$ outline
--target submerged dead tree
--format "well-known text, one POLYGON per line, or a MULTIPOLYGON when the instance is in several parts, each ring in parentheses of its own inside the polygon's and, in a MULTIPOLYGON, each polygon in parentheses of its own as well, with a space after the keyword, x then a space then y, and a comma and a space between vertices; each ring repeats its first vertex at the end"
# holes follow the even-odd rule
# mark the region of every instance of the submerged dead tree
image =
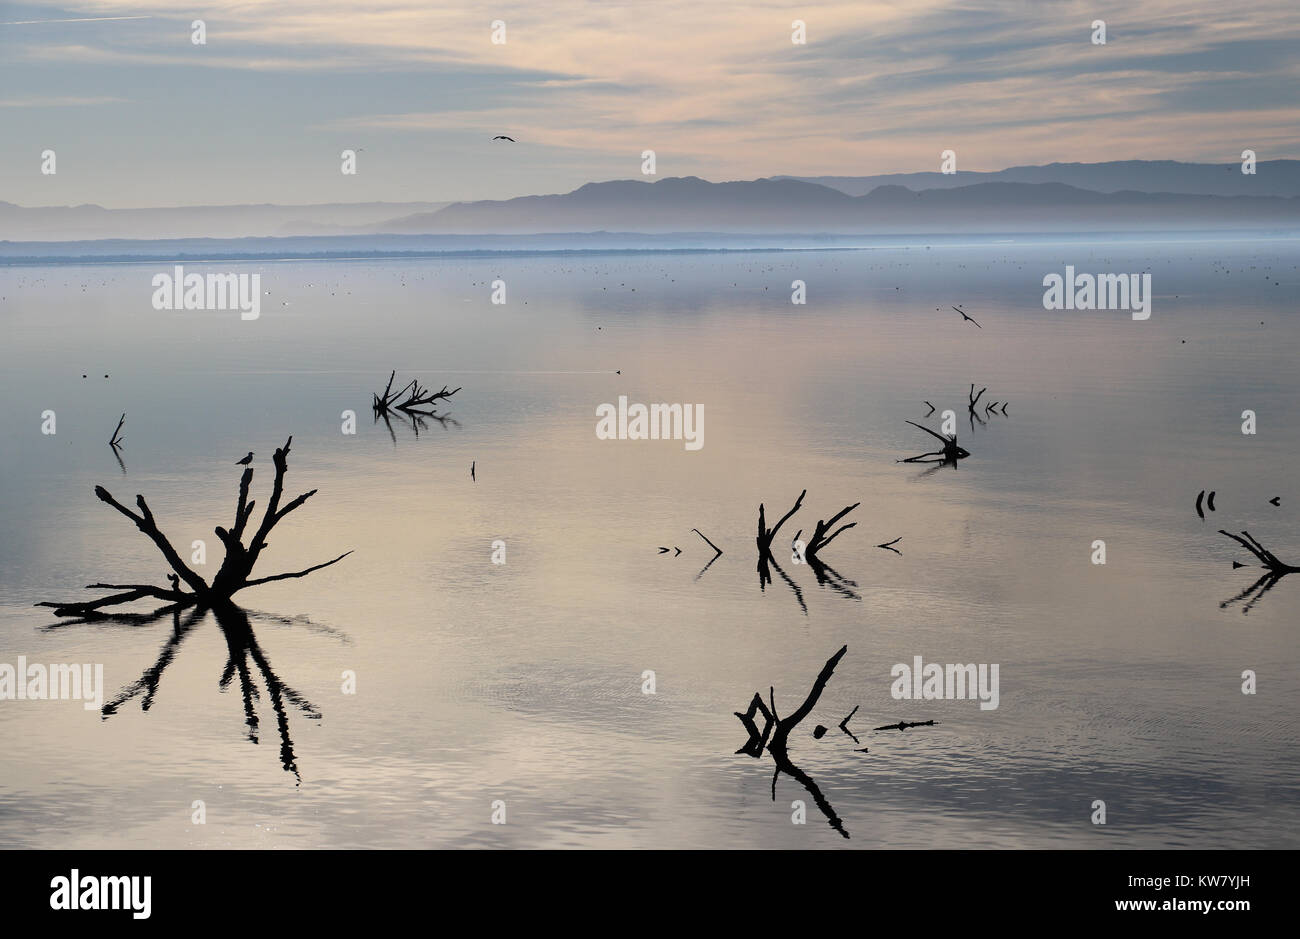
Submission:
POLYGON ((696 576, 695 580, 699 580, 703 575, 723 553, 722 549, 715 544, 701 532, 696 527, 691 530, 707 543, 715 552, 714 556, 710 559, 696 576))
POLYGON ((439 392, 431 392, 428 387, 421 385, 416 378, 396 392, 391 389, 396 375, 393 369, 383 395, 374 394, 372 407, 376 415, 397 411, 412 415, 417 415, 436 418, 433 408, 440 401, 446 401, 462 388, 448 390, 446 384, 439 392))
POLYGON ((112 436, 109 442, 110 448, 124 476, 126 473, 126 468, 121 455, 121 446, 124 439, 121 435, 121 431, 125 420, 125 412, 123 412, 112 436))
POLYGON ((956 468, 959 459, 970 457, 971 453, 958 445, 956 435, 944 435, 911 421, 906 422, 941 441, 943 445, 943 449, 900 460, 897 462, 912 463, 934 463, 942 465, 950 465, 956 468))
POLYGON ((856 522, 845 524, 828 535, 827 532, 842 518, 861 504, 855 503, 844 508, 837 513, 828 521, 819 520, 816 524, 813 536, 807 543, 805 550, 805 558, 810 561, 816 558, 821 549, 825 548, 828 544, 846 530, 856 526, 856 522))
POLYGON ((446 401, 462 388, 449 390, 446 384, 439 392, 434 392, 414 379, 394 393, 392 386, 395 379, 394 369, 382 394, 372 394, 372 411, 376 424, 382 417, 395 444, 396 437, 390 418, 396 417, 401 424, 409 421, 409 425, 417 437, 420 430, 427 429, 426 419, 434 420, 445 428, 450 424, 459 427, 459 423, 449 416, 437 413, 435 408, 438 403, 446 401))
MULTIPOLYGON (((806 494, 805 488, 792 507, 770 530, 766 526, 764 503, 760 503, 756 542, 759 556, 757 570, 760 576, 760 588, 771 582, 770 566, 775 566, 785 580, 789 582, 772 555, 771 546, 773 541, 780 529, 799 509, 806 494)), ((791 584, 797 595, 799 590, 791 584)), ((802 596, 800 600, 802 606, 802 596)))
POLYGON ((302 577, 338 562, 352 552, 348 551, 332 560, 298 571, 253 578, 252 573, 274 527, 316 493, 315 489, 300 495, 281 507, 288 456, 292 439, 291 435, 283 447, 276 449, 273 458, 275 475, 270 496, 260 522, 245 544, 244 540, 256 503, 248 498, 254 470, 250 465, 244 469, 240 482, 234 525, 228 530, 219 526, 214 531, 226 549, 225 557, 211 584, 187 565, 161 530, 142 494, 136 497, 137 513, 121 504, 102 486, 94 487, 96 496, 133 522, 140 531, 153 541, 173 572, 167 576, 171 587, 144 584, 92 583, 86 589, 121 591, 95 600, 80 602, 40 602, 37 606, 52 607, 56 616, 91 619, 101 615, 101 609, 147 599, 163 600, 179 609, 195 606, 210 608, 229 600, 237 591, 279 580, 302 577))
MULTIPOLYGON (((802 528, 795 534, 792 545, 792 559, 795 564, 805 564, 812 569, 820 586, 829 586, 850 599, 861 600, 855 591, 856 583, 843 577, 820 558, 820 552, 845 531, 856 526, 856 521, 835 528, 837 523, 861 503, 855 503, 840 510, 828 520, 819 520, 809 541, 801 542, 802 528)), ((801 589, 784 571, 773 554, 771 546, 780 529, 801 507, 807 491, 803 490, 790 510, 770 529, 766 525, 765 505, 760 503, 756 542, 758 553, 757 569, 760 579, 760 590, 772 581, 773 568, 791 589, 805 614, 808 610, 801 589)))
POLYGON ((1289 565, 1281 561, 1245 530, 1239 536, 1220 529, 1220 533, 1242 545, 1262 562, 1265 572, 1259 579, 1239 594, 1221 603, 1220 608, 1225 609, 1235 603, 1245 600, 1242 612, 1246 615, 1265 594, 1269 591, 1286 575, 1300 572, 1300 566, 1289 565))
MULTIPOLYGON (((976 421, 982 426, 987 422, 977 414, 977 405, 979 400, 988 389, 983 387, 977 395, 972 382, 968 396, 968 412, 973 433, 976 421)), ((1000 413, 1006 417, 1007 401, 992 401, 984 406, 984 416, 1000 413), (1001 411, 997 410, 1001 404, 1001 411)))
MULTIPOLYGON (((843 532, 856 526, 856 522, 846 524, 832 532, 830 530, 837 522, 861 504, 856 503, 842 509, 827 521, 821 520, 817 522, 812 536, 806 544, 803 552, 804 560, 816 575, 819 585, 828 586, 851 599, 860 599, 859 595, 852 589, 857 587, 856 582, 851 581, 841 575, 820 558, 820 551, 843 532)), ((797 542, 802 530, 795 537, 797 542)))
POLYGON ((736 753, 743 753, 758 759, 766 749, 776 765, 771 784, 772 797, 775 802, 777 780, 783 771, 800 783, 809 793, 831 827, 847 840, 850 836, 841 820, 814 780, 791 760, 788 751, 788 741, 791 733, 812 711, 832 676, 836 667, 847 651, 847 646, 842 646, 824 665, 804 701, 795 711, 783 718, 778 715, 774 698, 774 689, 769 688, 770 709, 764 705, 760 694, 756 692, 746 712, 734 712, 749 733, 749 739, 736 753), (763 715, 764 725, 760 731, 755 718, 756 713, 763 715))

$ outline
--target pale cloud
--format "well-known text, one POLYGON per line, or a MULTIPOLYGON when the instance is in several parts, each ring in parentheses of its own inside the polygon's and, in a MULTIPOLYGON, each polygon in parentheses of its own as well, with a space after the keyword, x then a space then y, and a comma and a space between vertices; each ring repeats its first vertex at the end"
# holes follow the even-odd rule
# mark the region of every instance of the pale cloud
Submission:
POLYGON ((152 16, 150 27, 125 22, 90 44, 69 28, 4 36, 16 58, 32 62, 75 61, 103 66, 197 67, 264 72, 271 90, 278 75, 407 74, 433 94, 453 76, 478 82, 450 103, 411 106, 416 94, 342 106, 335 117, 312 116, 301 131, 373 131, 412 136, 507 133, 564 161, 579 153, 633 167, 641 149, 657 150, 661 170, 739 179, 772 174, 864 174, 938 168, 939 150, 953 147, 966 169, 993 169, 1012 164, 1133 158, 1230 159, 1244 147, 1268 145, 1272 157, 1300 153, 1298 111, 1259 93, 1267 83, 1293 87, 1300 76, 1300 13, 1294 0, 1256 0, 1245 17, 1220 0, 1022 3, 925 0, 823 3, 545 0, 439 5, 420 0, 389 0, 375 7, 341 0, 210 0, 197 13, 207 24, 208 46, 189 46, 189 16, 144 0, 93 0, 59 7, 60 16, 152 16), (791 20, 806 21, 808 45, 791 45, 791 20), (1107 21, 1108 44, 1090 43, 1091 21, 1107 21), (508 43, 490 43, 491 22, 506 20, 508 43))

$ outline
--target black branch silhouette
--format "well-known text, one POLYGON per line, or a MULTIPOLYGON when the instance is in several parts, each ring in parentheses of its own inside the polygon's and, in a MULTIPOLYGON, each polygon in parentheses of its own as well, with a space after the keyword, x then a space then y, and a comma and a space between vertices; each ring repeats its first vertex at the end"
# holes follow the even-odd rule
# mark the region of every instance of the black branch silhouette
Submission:
POLYGON ((460 423, 448 415, 437 413, 435 409, 439 402, 444 402, 461 389, 449 390, 446 384, 439 392, 433 392, 415 379, 396 391, 392 387, 396 377, 393 369, 383 394, 372 394, 372 410, 375 422, 383 420, 395 445, 397 437, 391 420, 396 419, 399 423, 408 427, 418 437, 421 430, 428 429, 427 420, 434 420, 445 429, 449 426, 461 427, 460 423))
MULTIPOLYGON (((764 588, 771 580, 770 566, 775 566, 784 579, 792 586, 798 596, 798 590, 780 568, 772 554, 771 547, 773 541, 780 529, 799 509, 806 494, 806 488, 801 493, 790 510, 770 529, 766 527, 765 506, 761 502, 759 509, 756 543, 759 555, 757 568, 760 578, 760 587, 764 588)), ((801 606, 803 601, 800 595, 801 606)))
MULTIPOLYGON (((833 540, 845 531, 856 526, 856 522, 849 523, 831 531, 838 521, 861 504, 856 503, 842 509, 827 521, 820 520, 816 523, 813 534, 805 546, 803 554, 805 561, 814 573, 820 586, 829 586, 837 592, 850 599, 859 600, 860 596, 854 591, 858 584, 844 577, 819 557, 820 552, 833 540)), ((802 531, 795 535, 797 541, 802 531)))
POLYGON ((977 395, 974 390, 974 383, 971 383, 968 395, 968 412, 972 433, 977 420, 982 426, 985 422, 978 414, 976 409, 979 400, 987 390, 987 387, 982 388, 977 395))
POLYGON ((396 376, 393 369, 383 395, 373 394, 373 408, 376 414, 383 414, 394 410, 409 414, 435 418, 434 408, 439 402, 448 400, 462 388, 449 390, 446 384, 439 392, 431 392, 429 388, 420 384, 417 379, 413 379, 396 392, 391 389, 396 376))
MULTIPOLYGON (((818 520, 810 540, 806 544, 800 541, 802 529, 797 532, 792 543, 793 553, 792 559, 797 564, 805 564, 812 569, 820 586, 828 586, 849 599, 860 600, 860 596, 856 593, 857 583, 842 576, 819 556, 820 552, 842 533, 856 526, 856 521, 835 527, 840 520, 861 503, 855 503, 842 509, 828 520, 818 520)), ((791 577, 786 574, 772 552, 772 544, 783 525, 800 509, 807 492, 805 488, 790 509, 772 528, 767 528, 765 505, 760 503, 756 542, 758 553, 757 570, 762 591, 771 582, 773 569, 792 591, 803 612, 807 615, 808 609, 801 590, 791 577)))
POLYGON ((127 470, 121 454, 121 446, 124 439, 121 435, 121 431, 124 424, 126 414, 123 412, 112 436, 109 442, 111 450, 123 474, 126 475, 127 470))
POLYGON ((837 513, 828 521, 819 520, 816 524, 813 535, 807 543, 805 549, 805 558, 810 560, 817 557, 820 551, 828 545, 833 540, 845 531, 856 526, 856 521, 846 524, 831 532, 831 528, 842 518, 861 504, 855 503, 844 508, 837 513))
POLYGON ((136 496, 137 513, 121 504, 102 486, 94 487, 96 496, 133 522, 139 530, 155 544, 172 570, 168 577, 170 588, 147 584, 93 583, 86 588, 121 591, 95 600, 79 602, 39 602, 37 606, 52 607, 56 616, 89 619, 100 617, 104 608, 150 599, 166 601, 164 611, 195 606, 210 608, 230 599, 239 590, 279 580, 302 577, 342 560, 352 552, 348 551, 332 560, 298 571, 253 578, 252 572, 267 544, 267 539, 274 527, 316 493, 315 489, 298 496, 281 507, 288 457, 292 440, 291 435, 283 447, 276 449, 273 458, 275 473, 271 494, 259 524, 245 545, 244 540, 256 503, 248 498, 254 471, 250 464, 241 475, 234 525, 228 530, 218 525, 214 531, 225 547, 225 557, 211 584, 187 565, 160 528, 143 495, 136 496))
POLYGON ((809 793, 832 827, 846 839, 850 837, 841 820, 814 780, 792 761, 788 753, 788 738, 796 727, 812 712, 839 662, 847 652, 846 644, 827 661, 815 680, 812 688, 801 705, 785 718, 779 717, 774 700, 774 689, 769 689, 770 709, 764 706, 760 694, 756 692, 746 713, 735 712, 749 734, 749 741, 737 751, 760 759, 765 748, 776 764, 771 786, 773 802, 776 795, 776 783, 781 773, 785 772, 801 784, 809 793), (764 726, 760 732, 754 717, 757 712, 764 716, 764 726))
POLYGON ((697 581, 703 576, 712 565, 723 553, 722 549, 715 544, 695 527, 690 530, 695 533, 709 545, 715 552, 715 553, 695 577, 697 581))
POLYGON ((1242 610, 1243 615, 1248 613, 1259 601, 1268 592, 1286 575, 1300 572, 1300 567, 1287 564, 1281 561, 1247 531, 1243 530, 1239 536, 1224 530, 1219 530, 1222 534, 1244 547, 1262 562, 1265 572, 1258 580, 1238 594, 1221 603, 1220 608, 1225 609, 1236 603, 1245 601, 1242 610))
POLYGON ((942 450, 925 453, 896 461, 906 463, 934 463, 940 465, 950 465, 956 468, 959 460, 971 456, 970 452, 958 445, 956 434, 944 435, 911 421, 906 421, 911 425, 940 440, 943 445, 942 450))
MULTIPOLYGON (((987 422, 980 417, 977 411, 978 402, 985 392, 987 387, 981 389, 979 393, 975 393, 973 382, 968 393, 968 411, 972 433, 977 421, 981 426, 987 422)), ((1006 408, 1008 401, 992 401, 984 406, 984 416, 1000 413, 1006 417, 1006 408)))

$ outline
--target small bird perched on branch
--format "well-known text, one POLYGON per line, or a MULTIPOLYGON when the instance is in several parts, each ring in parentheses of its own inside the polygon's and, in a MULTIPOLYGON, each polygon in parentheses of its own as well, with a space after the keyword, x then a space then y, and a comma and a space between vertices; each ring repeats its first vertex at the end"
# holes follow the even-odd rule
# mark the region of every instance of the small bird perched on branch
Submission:
POLYGON ((241 465, 245 466, 250 464, 254 455, 253 451, 249 451, 247 455, 242 459, 235 464, 237 465, 241 465))

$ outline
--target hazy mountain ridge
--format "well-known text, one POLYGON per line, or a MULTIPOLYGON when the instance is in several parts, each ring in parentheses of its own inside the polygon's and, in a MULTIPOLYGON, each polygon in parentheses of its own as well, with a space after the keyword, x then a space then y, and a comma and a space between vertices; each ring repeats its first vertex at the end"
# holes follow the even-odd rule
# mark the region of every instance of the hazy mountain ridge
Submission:
POLYGON ((951 175, 935 172, 862 176, 775 177, 819 184, 853 195, 863 195, 882 185, 900 185, 914 190, 958 188, 984 182, 1060 183, 1107 194, 1127 190, 1223 196, 1250 195, 1289 197, 1300 195, 1300 160, 1281 159, 1256 162, 1256 174, 1242 174, 1240 162, 1221 164, 1188 163, 1177 161, 1114 161, 1098 163, 1059 163, 1011 167, 997 171, 959 171, 951 175))
POLYGON ((624 231, 807 232, 880 233, 884 232, 975 231, 1165 230, 1175 228, 1300 227, 1300 197, 1195 195, 1178 193, 1125 191, 1102 193, 1059 183, 985 182, 957 188, 914 191, 898 185, 879 186, 863 196, 851 196, 833 188, 789 178, 712 184, 695 176, 653 181, 625 180, 588 184, 570 193, 453 204, 434 213, 420 213, 378 224, 371 230, 386 233, 531 233, 606 230, 624 231))
POLYGON ((1257 175, 1242 174, 1238 163, 1217 165, 1158 160, 1014 167, 995 172, 924 173, 858 177, 769 177, 746 181, 711 182, 694 176, 590 182, 570 192, 471 202, 335 203, 289 206, 271 204, 161 208, 107 209, 94 204, 64 207, 25 207, 0 201, 0 240, 57 242, 103 239, 166 239, 428 234, 509 235, 611 231, 631 233, 870 234, 944 232, 1049 232, 1300 229, 1300 160, 1275 160, 1257 163, 1257 175))

